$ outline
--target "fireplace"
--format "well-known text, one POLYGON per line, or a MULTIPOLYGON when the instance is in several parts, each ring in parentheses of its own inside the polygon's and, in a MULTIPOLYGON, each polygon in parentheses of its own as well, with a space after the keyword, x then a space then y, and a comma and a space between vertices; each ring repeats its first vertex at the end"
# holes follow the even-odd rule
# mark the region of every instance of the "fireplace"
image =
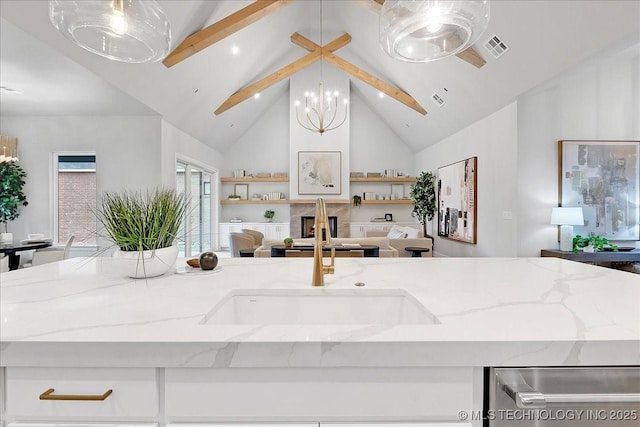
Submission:
MULTIPOLYGON (((315 237, 314 231, 315 217, 313 216, 301 216, 301 234, 300 234, 302 238, 310 238, 315 237)), ((338 222, 337 216, 328 216, 329 226, 331 237, 337 238, 338 222)))

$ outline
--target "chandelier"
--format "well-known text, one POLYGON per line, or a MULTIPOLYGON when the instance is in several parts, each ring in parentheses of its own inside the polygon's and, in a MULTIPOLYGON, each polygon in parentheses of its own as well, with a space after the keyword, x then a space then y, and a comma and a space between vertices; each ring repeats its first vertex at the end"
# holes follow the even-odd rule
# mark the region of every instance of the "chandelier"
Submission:
MULTIPOLYGON (((297 122, 303 127, 308 130, 319 133, 321 136, 327 131, 333 130, 341 126, 346 121, 348 98, 345 96, 340 103, 340 94, 338 91, 325 90, 323 82, 323 61, 321 58, 320 65, 320 80, 318 93, 311 91, 306 91, 304 95, 304 108, 302 108, 301 101, 295 100, 296 118, 297 122), (341 121, 335 122, 338 115, 339 103, 344 104, 344 114, 340 113, 341 121), (300 114, 302 111, 302 120, 300 114)), ((322 0, 320 0, 320 43, 322 46, 322 0)))
POLYGON ((488 26, 490 9, 488 0, 386 0, 382 7, 380 18, 380 42, 382 47, 392 58, 410 62, 428 62, 444 58, 459 53, 475 43, 488 26))
POLYGON ((155 62, 163 59, 169 52, 171 41, 170 24, 163 10, 155 0, 79 0, 75 1, 57 0, 49 0, 49 16, 52 23, 65 37, 88 51, 113 60, 130 63, 138 63, 155 62))

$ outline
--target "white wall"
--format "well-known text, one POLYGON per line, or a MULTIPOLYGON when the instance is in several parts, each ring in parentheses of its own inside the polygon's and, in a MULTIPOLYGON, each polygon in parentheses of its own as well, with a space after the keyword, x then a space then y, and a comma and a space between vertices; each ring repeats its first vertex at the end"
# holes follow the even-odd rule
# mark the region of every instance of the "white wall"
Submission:
POLYGON ((8 225, 16 240, 24 239, 28 233, 41 233, 52 236, 50 188, 52 168, 52 153, 60 151, 95 151, 97 158, 97 192, 143 189, 150 188, 160 185, 162 181, 160 156, 161 150, 161 137, 160 118, 155 116, 108 117, 78 116, 45 117, 37 116, 2 116, 0 120, 0 133, 18 137, 18 152, 21 165, 28 174, 25 189, 29 205, 22 209, 20 218, 8 225))
MULTIPOLYGON (((443 238, 435 237, 435 251, 437 255, 452 256, 515 256, 517 245, 517 191, 516 187, 517 165, 517 105, 513 103, 508 106, 417 154, 416 159, 416 171, 430 171, 437 174, 437 168, 475 156, 478 156, 477 174, 477 244, 467 244, 443 238), (512 212, 513 219, 505 219, 502 214, 512 212)), ((434 225, 437 220, 436 212, 430 234, 434 235, 438 232, 434 225)))
MULTIPOLYGON (((636 44, 619 52, 598 56, 519 97, 518 102, 518 209, 520 213, 517 255, 522 256, 539 256, 541 248, 558 248, 557 227, 549 224, 551 208, 558 204, 557 140, 640 140, 640 45, 636 44)), ((639 243, 626 241, 625 246, 639 243)))

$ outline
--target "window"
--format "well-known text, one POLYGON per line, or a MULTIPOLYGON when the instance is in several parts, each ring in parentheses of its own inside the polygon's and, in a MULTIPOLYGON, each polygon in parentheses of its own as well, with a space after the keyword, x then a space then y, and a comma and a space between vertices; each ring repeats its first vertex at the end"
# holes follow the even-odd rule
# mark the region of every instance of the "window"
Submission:
POLYGON ((71 235, 75 236, 74 241, 83 244, 96 245, 97 221, 94 213, 96 209, 97 200, 96 183, 96 158, 95 153, 69 154, 58 154, 54 154, 54 235, 57 242, 66 242, 71 235))

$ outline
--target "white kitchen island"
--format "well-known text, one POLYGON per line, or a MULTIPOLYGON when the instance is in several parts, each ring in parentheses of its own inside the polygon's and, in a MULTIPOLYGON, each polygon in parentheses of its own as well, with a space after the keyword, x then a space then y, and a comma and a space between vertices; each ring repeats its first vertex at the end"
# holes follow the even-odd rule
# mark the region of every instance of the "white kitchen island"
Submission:
MULTIPOLYGON (((52 423, 87 421, 116 424, 186 425, 190 423, 246 423, 254 425, 277 422, 332 425, 346 422, 363 424, 381 422, 397 425, 416 421, 429 426, 480 426, 482 422, 459 416, 460 410, 472 415, 482 408, 483 367, 512 366, 583 366, 640 365, 640 276, 554 258, 444 258, 336 259, 336 274, 325 276, 325 288, 311 288, 311 259, 222 259, 218 270, 209 274, 174 274, 144 281, 123 278, 108 258, 69 260, 0 275, 1 322, 2 416, 6 424, 25 422, 52 423), (233 292, 240 295, 259 293, 309 294, 362 293, 403 293, 435 317, 433 324, 377 320, 371 324, 342 323, 221 324, 211 320, 212 310, 233 292), (108 388, 114 392, 100 402, 40 400, 38 395, 52 387, 55 394, 101 395, 108 388)), ((335 315, 327 310, 327 320, 335 315)))

